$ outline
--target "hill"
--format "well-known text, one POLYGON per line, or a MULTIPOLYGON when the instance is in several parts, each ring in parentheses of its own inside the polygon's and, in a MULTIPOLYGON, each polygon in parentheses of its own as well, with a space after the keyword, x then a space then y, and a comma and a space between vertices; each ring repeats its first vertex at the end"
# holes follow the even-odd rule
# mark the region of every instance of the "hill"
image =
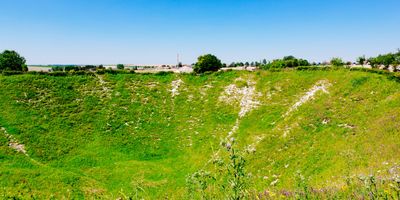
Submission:
MULTIPOLYGON (((226 72, 199 76, 172 74, 128 74, 78 75, 61 77, 28 74, 0 77, 0 197, 5 198, 105 198, 109 199, 126 198, 160 198, 183 199, 188 198, 188 188, 213 197, 223 195, 223 189, 218 189, 219 178, 209 179, 203 173, 224 174, 226 170, 219 171, 214 163, 229 163, 229 150, 233 146, 244 158, 248 192, 263 198, 295 195, 294 191, 312 189, 315 194, 330 193, 334 195, 353 195, 353 189, 367 195, 373 191, 349 182, 362 176, 382 180, 397 177, 400 169, 400 83, 379 74, 342 69, 331 71, 298 71, 294 70, 246 72, 226 72), (188 186, 190 177, 195 177, 194 186, 188 186), (204 178, 205 188, 198 179, 204 178)), ((387 191, 392 196, 396 188, 387 191)))

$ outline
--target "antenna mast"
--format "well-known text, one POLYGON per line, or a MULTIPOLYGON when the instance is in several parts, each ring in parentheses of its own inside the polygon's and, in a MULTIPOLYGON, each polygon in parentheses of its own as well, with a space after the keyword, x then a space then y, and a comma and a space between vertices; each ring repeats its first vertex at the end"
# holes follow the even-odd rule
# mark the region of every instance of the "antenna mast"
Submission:
POLYGON ((177 67, 179 67, 180 60, 179 59, 179 52, 177 55, 177 67))

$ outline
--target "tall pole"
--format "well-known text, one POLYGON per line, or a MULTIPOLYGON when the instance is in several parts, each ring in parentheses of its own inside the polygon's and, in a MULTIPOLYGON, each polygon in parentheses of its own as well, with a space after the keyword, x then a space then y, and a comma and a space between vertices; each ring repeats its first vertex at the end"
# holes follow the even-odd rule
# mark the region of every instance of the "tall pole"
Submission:
POLYGON ((177 67, 179 67, 179 62, 180 64, 179 57, 179 52, 177 55, 177 67))

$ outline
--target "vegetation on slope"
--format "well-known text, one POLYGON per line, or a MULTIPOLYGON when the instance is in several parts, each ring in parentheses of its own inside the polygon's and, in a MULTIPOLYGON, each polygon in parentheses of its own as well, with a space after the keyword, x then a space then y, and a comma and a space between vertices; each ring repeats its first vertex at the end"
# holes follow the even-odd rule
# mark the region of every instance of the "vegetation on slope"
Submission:
MULTIPOLYGON (((35 75, 0 76, 0 125, 3 129, 0 133, 0 197, 32 198, 86 198, 90 197, 109 198, 189 198, 188 177, 197 172, 226 175, 215 163, 229 164, 231 152, 225 149, 235 140, 235 148, 243 153, 248 191, 254 195, 270 195, 282 190, 295 191, 302 184, 310 188, 329 189, 338 194, 346 184, 346 178, 372 174, 382 178, 390 178, 398 174, 400 147, 400 91, 399 83, 379 74, 341 69, 334 71, 298 71, 292 70, 275 72, 263 71, 253 73, 247 72, 229 72, 198 76, 190 75, 162 74, 157 75, 117 74, 61 76, 35 75), (26 150, 26 155, 10 147, 8 133, 26 150)), ((217 187, 220 182, 232 180, 224 177, 204 188, 190 187, 194 193, 204 190, 205 195, 224 197, 223 189, 217 187)), ((199 198, 203 195, 195 194, 190 197, 199 198)))

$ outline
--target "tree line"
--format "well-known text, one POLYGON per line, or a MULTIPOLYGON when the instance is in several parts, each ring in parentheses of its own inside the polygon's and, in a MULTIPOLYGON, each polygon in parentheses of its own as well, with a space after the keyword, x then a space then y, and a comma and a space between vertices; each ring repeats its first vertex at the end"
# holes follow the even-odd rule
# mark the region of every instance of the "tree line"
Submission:
POLYGON ((400 49, 398 49, 396 53, 390 53, 379 55, 376 57, 371 57, 367 59, 363 56, 358 58, 357 61, 360 65, 368 64, 373 68, 381 68, 387 70, 390 68, 388 67, 393 67, 393 71, 398 71, 398 66, 400 66, 400 49))
MULTIPOLYGON (((259 62, 233 62, 228 65, 224 63, 214 55, 209 54, 198 57, 197 62, 193 64, 193 69, 195 73, 202 73, 210 71, 217 71, 224 67, 255 67, 266 70, 271 69, 293 68, 302 66, 321 65, 329 65, 338 67, 348 65, 357 64, 355 63, 345 62, 340 58, 332 58, 329 62, 321 63, 311 63, 305 59, 297 58, 293 56, 286 56, 281 59, 277 59, 270 61, 264 59, 259 62)), ((385 70, 389 70, 391 66, 393 71, 398 71, 398 66, 400 66, 400 49, 395 53, 382 54, 375 57, 367 58, 363 56, 357 58, 357 63, 362 66, 369 65, 373 68, 379 68, 385 70)), ((25 58, 21 56, 15 51, 10 50, 6 50, 0 54, 0 71, 28 71, 25 58)), ((91 71, 104 69, 104 65, 87 65, 83 66, 71 65, 66 66, 53 66, 52 71, 91 71)), ((123 64, 118 64, 117 69, 121 70, 126 68, 123 64)))

